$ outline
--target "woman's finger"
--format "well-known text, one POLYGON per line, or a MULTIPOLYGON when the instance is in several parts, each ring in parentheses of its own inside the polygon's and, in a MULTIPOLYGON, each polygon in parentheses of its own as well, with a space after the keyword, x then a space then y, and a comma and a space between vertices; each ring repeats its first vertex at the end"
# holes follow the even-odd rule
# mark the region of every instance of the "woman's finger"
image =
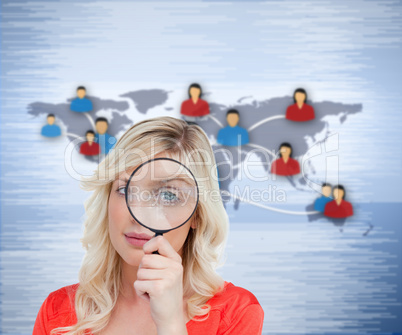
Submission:
POLYGON ((142 269, 148 269, 161 270, 159 271, 165 270, 165 274, 164 278, 171 273, 179 275, 183 274, 183 267, 182 263, 177 262, 163 256, 154 254, 148 254, 144 255, 140 263, 138 271, 142 269))
MULTIPOLYGON (((173 261, 167 257, 155 254, 147 254, 143 256, 139 265, 139 268, 160 269, 165 269, 170 267, 173 261)), ((176 263, 178 262, 173 262, 176 263)))
POLYGON ((148 254, 152 254, 154 251, 158 251, 160 255, 164 256, 181 263, 182 261, 181 257, 180 256, 174 249, 169 242, 164 236, 158 236, 154 238, 153 238, 146 243, 145 243, 143 247, 144 253, 148 254))
POLYGON ((139 296, 144 299, 147 299, 147 293, 149 298, 153 297, 157 297, 163 295, 165 288, 164 286, 165 284, 163 280, 136 280, 134 283, 134 288, 138 296, 139 296))
POLYGON ((141 267, 137 272, 137 280, 160 280, 165 278, 166 276, 166 271, 165 273, 164 269, 159 269, 145 268, 141 267))
POLYGON ((136 280, 133 285, 136 293, 139 297, 147 301, 150 301, 150 296, 148 292, 147 291, 146 281, 142 281, 136 280))

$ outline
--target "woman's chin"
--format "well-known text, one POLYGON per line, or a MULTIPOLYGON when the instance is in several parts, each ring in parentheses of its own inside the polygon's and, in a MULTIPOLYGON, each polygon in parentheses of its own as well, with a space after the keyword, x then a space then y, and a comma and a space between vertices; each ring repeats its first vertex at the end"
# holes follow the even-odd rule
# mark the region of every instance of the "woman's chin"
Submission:
POLYGON ((132 251, 130 252, 123 257, 123 261, 128 265, 134 267, 139 267, 139 265, 141 262, 141 260, 144 255, 143 251, 141 250, 139 250, 134 252, 132 251))

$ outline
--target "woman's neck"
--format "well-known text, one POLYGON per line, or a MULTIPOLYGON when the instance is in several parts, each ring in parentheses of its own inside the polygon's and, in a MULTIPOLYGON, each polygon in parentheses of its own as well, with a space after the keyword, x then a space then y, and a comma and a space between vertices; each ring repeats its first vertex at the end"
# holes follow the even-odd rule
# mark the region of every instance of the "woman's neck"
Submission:
POLYGON ((133 303, 138 301, 138 297, 134 288, 134 283, 137 279, 137 274, 139 267, 130 265, 123 260, 121 262, 122 269, 121 278, 121 285, 122 285, 121 289, 124 299, 133 302, 133 303))

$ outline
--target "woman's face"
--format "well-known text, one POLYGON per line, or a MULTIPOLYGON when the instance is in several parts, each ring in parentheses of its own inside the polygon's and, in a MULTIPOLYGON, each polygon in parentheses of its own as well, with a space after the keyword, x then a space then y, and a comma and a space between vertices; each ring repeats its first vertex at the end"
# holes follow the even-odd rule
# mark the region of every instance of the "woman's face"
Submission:
POLYGON ((282 158, 286 158, 290 157, 291 151, 291 149, 289 147, 283 146, 280 148, 280 152, 282 156, 282 158))
POLYGON ((333 191, 333 195, 335 200, 343 199, 343 197, 344 193, 342 189, 335 188, 333 191))
POLYGON ((295 96, 294 96, 297 103, 300 103, 298 104, 304 103, 306 97, 305 94, 304 94, 301 92, 296 92, 295 96))
MULTIPOLYGON (((113 246, 126 263, 133 266, 138 266, 144 254, 142 246, 134 246, 127 241, 125 234, 130 233, 146 234, 150 237, 155 236, 152 231, 140 225, 131 215, 126 205, 124 189, 126 185, 127 180, 134 168, 122 174, 122 175, 113 182, 108 205, 109 235, 113 246)), ((193 217, 182 226, 169 232, 164 234, 165 237, 180 256, 182 256, 181 250, 189 232, 190 227, 195 228, 193 217)), ((154 157, 165 157, 162 155, 158 155, 154 157)))
POLYGON ((195 87, 191 87, 190 90, 190 96, 193 98, 199 98, 201 92, 200 89, 199 89, 195 87))

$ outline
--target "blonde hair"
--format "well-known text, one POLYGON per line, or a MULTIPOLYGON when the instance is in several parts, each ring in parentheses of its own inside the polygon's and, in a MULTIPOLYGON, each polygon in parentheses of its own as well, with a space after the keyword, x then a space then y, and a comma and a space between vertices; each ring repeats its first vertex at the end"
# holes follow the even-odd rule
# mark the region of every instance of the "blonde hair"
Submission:
POLYGON ((165 116, 141 121, 130 128, 118 141, 116 145, 99 165, 93 176, 83 179, 81 183, 83 190, 94 191, 85 203, 86 219, 84 223, 84 233, 81 242, 86 251, 79 273, 79 284, 75 296, 76 325, 53 329, 51 334, 68 331, 65 335, 78 335, 90 330, 95 334, 106 327, 121 289, 121 257, 113 247, 109 236, 108 223, 108 200, 112 184, 119 173, 139 165, 143 161, 163 152, 177 156, 182 163, 189 167, 196 179, 201 193, 198 205, 193 217, 196 223, 196 228, 190 230, 182 250, 183 280, 183 289, 184 297, 188 297, 187 304, 188 316, 196 321, 201 321, 207 319, 211 306, 205 303, 222 289, 223 280, 216 272, 216 268, 221 265, 221 259, 226 242, 229 222, 220 195, 218 182, 216 177, 216 165, 213 151, 206 134, 198 125, 188 123, 179 119, 165 116), (220 196, 213 198, 208 195, 210 191, 220 196))

